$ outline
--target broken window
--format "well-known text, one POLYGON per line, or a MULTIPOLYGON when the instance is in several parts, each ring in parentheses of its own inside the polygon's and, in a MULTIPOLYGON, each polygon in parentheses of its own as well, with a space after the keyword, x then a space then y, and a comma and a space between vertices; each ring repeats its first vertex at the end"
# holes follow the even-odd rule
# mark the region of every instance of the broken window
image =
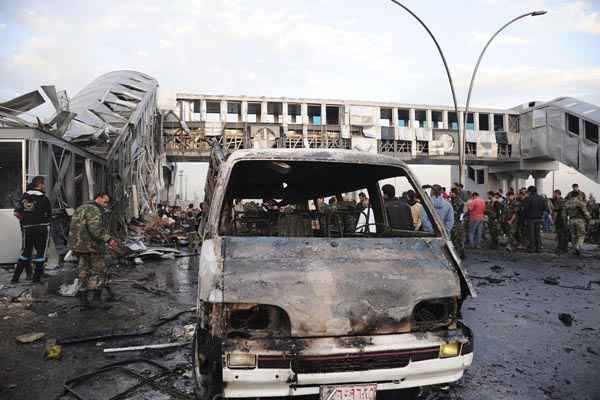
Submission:
POLYGON ((230 122, 237 122, 241 120, 241 102, 237 101, 228 101, 227 104, 227 121, 230 122))
POLYGON ((474 114, 472 113, 468 113, 466 121, 466 129, 469 130, 473 130, 475 129, 474 118, 474 114))
POLYGON ((584 124, 585 138, 595 143, 598 143, 598 125, 588 121, 584 121, 584 124))
POLYGON ((309 124, 318 125, 322 124, 321 123, 321 106, 319 105, 310 105, 309 103, 308 108, 308 112, 309 124))
POLYGON ((501 114, 494 114, 494 131, 503 131, 505 130, 504 123, 504 116, 501 114))
POLYGON ((509 115, 509 131, 518 133, 519 131, 519 115, 509 115))
POLYGON ((479 114, 479 130, 486 130, 484 131, 490 130, 489 117, 489 115, 487 114, 479 114))
POLYGON ((268 102, 267 105, 267 114, 268 120, 266 121, 260 121, 262 122, 282 123, 282 108, 283 107, 282 103, 278 102, 268 102))
POLYGON ((484 184, 485 182, 485 171, 482 169, 478 169, 477 171, 476 169, 477 175, 477 184, 484 184))
POLYGON ((402 191, 410 189, 418 191, 400 167, 336 162, 251 160, 237 162, 232 169, 220 215, 220 231, 222 235, 245 236, 315 237, 342 237, 423 236, 427 233, 392 229, 387 225, 383 215, 383 205, 379 182, 392 178, 393 183, 403 182, 402 191), (365 201, 359 202, 359 192, 363 192, 370 201, 371 207, 366 207, 365 201), (361 217, 364 210, 370 215, 361 217))
POLYGON ((476 174, 474 168, 470 167, 467 168, 467 173, 468 177, 470 180, 475 181, 475 178, 476 174))
POLYGON ((407 109, 398 109, 398 126, 401 127, 408 127, 410 118, 409 115, 409 110, 407 109))
POLYGON ((569 132, 576 135, 579 135, 579 118, 573 115, 567 113, 567 127, 569 132))
POLYGON ((195 100, 191 103, 193 103, 193 113, 201 113, 201 101, 199 100, 195 100))
POLYGON ((220 122, 221 119, 220 114, 220 102, 218 101, 207 101, 206 104, 207 111, 206 120, 210 122, 220 122))
POLYGON ((426 112, 425 110, 415 110, 415 126, 418 127, 424 128, 428 128, 426 112))
POLYGON ((449 129, 456 130, 458 130, 458 121, 456 112, 448 112, 448 119, 449 129))
POLYGON ((326 109, 326 124, 329 125, 339 125, 340 123, 340 107, 338 106, 327 106, 326 109))
POLYGON ((296 103, 291 103, 289 104, 288 105, 288 114, 289 118, 288 121, 290 123, 297 124, 302 123, 301 118, 301 105, 296 103))
POLYGON ((437 129, 442 129, 444 128, 443 123, 443 113, 440 111, 432 111, 432 128, 437 129))
POLYGON ((256 103, 248 103, 248 122, 258 122, 260 121, 261 109, 261 103, 260 103, 254 102, 256 103))
POLYGON ((12 142, 0 141, 0 182, 3 182, 0 186, 0 209, 13 209, 20 198, 24 190, 23 186, 23 159, 22 142, 12 142))
POLYGON ((380 111, 380 126, 385 127, 393 126, 392 121, 393 123, 393 117, 392 119, 393 111, 391 108, 381 108, 380 111))

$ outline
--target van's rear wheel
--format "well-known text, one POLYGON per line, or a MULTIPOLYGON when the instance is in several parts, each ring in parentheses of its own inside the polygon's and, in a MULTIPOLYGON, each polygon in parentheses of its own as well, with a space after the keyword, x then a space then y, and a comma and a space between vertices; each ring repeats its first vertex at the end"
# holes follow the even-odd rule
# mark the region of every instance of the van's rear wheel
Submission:
POLYGON ((198 327, 195 333, 193 343, 193 353, 192 357, 193 363, 194 389, 197 399, 202 400, 212 400, 222 397, 223 391, 222 376, 221 353, 221 345, 220 341, 213 339, 204 331, 198 327))

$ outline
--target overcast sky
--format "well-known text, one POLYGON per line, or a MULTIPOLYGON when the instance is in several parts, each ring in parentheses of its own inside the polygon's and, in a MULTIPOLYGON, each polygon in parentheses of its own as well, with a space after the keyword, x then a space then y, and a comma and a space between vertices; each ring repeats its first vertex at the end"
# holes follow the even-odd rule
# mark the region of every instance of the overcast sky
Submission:
MULTIPOLYGON (((48 83, 66 89, 71 96, 100 74, 119 69, 133 69, 149 74, 159 81, 161 107, 174 107, 175 93, 237 94, 300 97, 316 97, 432 104, 451 104, 450 91, 441 61, 432 42, 420 25, 402 9, 385 0, 314 0, 294 1, 278 0, 144 1, 106 0, 98 1, 0 0, 0 102, 48 83)), ((561 96, 571 96, 600 105, 600 1, 518 0, 443 1, 435 0, 406 0, 405 4, 411 8, 430 26, 443 48, 455 80, 459 102, 464 103, 469 77, 480 50, 489 36, 506 21, 522 13, 539 9, 549 10, 548 15, 520 20, 499 36, 490 48, 481 66, 472 101, 472 105, 506 108, 533 100, 548 100, 561 96)))

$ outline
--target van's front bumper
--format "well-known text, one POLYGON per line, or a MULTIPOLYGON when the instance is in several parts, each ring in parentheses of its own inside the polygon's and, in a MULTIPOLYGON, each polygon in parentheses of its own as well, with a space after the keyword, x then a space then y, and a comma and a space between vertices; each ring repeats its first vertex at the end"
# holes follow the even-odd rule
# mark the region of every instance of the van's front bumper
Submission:
POLYGON ((228 368, 225 354, 223 362, 224 397, 229 398, 253 397, 295 396, 319 393, 321 386, 366 383, 376 383, 378 390, 391 390, 453 382, 461 378, 465 369, 471 365, 473 357, 473 340, 469 329, 463 326, 459 329, 432 333, 399 334, 371 336, 304 339, 264 339, 252 340, 230 339, 224 343, 224 353, 255 353, 258 365, 250 369, 228 368), (452 342, 459 342, 459 354, 453 357, 439 358, 440 345, 452 342))

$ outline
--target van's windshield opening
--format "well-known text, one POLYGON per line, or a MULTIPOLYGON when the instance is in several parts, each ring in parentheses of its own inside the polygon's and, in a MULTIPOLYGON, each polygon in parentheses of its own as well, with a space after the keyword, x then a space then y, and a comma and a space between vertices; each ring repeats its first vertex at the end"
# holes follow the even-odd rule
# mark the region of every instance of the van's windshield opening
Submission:
POLYGON ((233 167, 220 213, 219 230, 221 235, 233 236, 308 237, 423 237, 440 236, 436 228, 433 233, 424 231, 420 222, 421 217, 431 218, 431 213, 420 199, 420 193, 402 168, 395 166, 334 162, 296 161, 252 161, 239 161, 233 167))

